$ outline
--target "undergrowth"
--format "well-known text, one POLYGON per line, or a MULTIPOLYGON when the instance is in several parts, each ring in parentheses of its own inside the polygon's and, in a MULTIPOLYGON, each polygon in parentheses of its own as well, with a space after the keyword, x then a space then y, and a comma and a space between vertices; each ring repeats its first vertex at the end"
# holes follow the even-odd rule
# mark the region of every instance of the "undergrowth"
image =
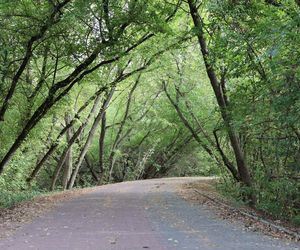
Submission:
POLYGON ((0 208, 8 208, 13 206, 17 204, 25 201, 29 201, 33 199, 35 197, 44 194, 44 192, 38 191, 19 191, 15 192, 11 191, 0 191, 0 208))
POLYGON ((247 205, 247 201, 243 198, 252 193, 256 195, 256 203, 255 207, 266 214, 277 220, 283 220, 291 223, 296 226, 300 226, 300 196, 299 194, 300 184, 293 180, 289 179, 268 180, 260 178, 255 180, 255 184, 253 188, 249 188, 243 187, 238 183, 234 182, 230 177, 224 177, 218 182, 217 187, 218 191, 224 196, 228 198, 233 199, 239 204, 247 205))

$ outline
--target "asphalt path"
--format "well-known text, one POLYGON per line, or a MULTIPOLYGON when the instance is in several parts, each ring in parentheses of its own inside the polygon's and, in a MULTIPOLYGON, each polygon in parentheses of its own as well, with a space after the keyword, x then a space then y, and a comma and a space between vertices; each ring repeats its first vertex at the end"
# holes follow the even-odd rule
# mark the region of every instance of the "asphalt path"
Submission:
POLYGON ((103 186, 81 196, 61 204, 49 212, 35 219, 30 223, 23 226, 17 230, 13 236, 0 240, 0 250, 10 249, 17 250, 31 249, 48 250, 137 250, 148 249, 159 250, 195 249, 208 250, 277 250, 281 249, 288 250, 300 249, 298 244, 272 238, 261 233, 246 231, 239 223, 235 223, 218 218, 208 207, 191 204, 180 197, 177 193, 177 189, 181 184, 196 180, 197 178, 171 178, 163 179, 129 182, 103 186))

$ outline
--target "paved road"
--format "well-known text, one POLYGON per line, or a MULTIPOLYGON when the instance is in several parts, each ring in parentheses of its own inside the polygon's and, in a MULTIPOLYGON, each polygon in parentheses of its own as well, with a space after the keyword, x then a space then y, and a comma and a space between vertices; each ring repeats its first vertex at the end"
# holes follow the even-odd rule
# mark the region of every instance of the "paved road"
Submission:
POLYGON ((140 250, 144 249, 163 250, 167 249, 174 250, 180 249, 223 250, 253 250, 273 250, 284 249, 291 250, 300 249, 298 245, 289 244, 258 233, 244 231, 241 226, 219 219, 205 207, 193 206, 179 197, 175 191, 179 184, 186 182, 191 179, 177 178, 141 181, 102 186, 94 191, 64 203, 50 212, 19 229, 11 238, 0 240, 0 250, 8 249, 21 250, 25 249, 54 250, 140 250))

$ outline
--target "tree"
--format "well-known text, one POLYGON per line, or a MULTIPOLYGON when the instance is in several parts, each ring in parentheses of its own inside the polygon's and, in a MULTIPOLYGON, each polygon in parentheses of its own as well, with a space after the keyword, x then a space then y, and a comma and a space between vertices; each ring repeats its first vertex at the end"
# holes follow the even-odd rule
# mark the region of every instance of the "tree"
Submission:
MULTIPOLYGON (((205 65, 210 82, 215 94, 220 110, 222 117, 224 121, 235 157, 237 166, 241 181, 246 185, 250 187, 252 186, 252 182, 249 171, 244 154, 243 150, 240 143, 237 133, 233 127, 231 123, 231 119, 230 115, 228 111, 228 100, 226 96, 226 89, 225 84, 226 82, 224 74, 221 79, 222 80, 218 80, 217 75, 215 71, 214 66, 210 61, 209 50, 204 34, 203 21, 200 16, 197 8, 195 0, 189 0, 188 2, 192 18, 196 29, 196 33, 205 65)), ((252 196, 252 202, 254 202, 254 198, 252 196)))

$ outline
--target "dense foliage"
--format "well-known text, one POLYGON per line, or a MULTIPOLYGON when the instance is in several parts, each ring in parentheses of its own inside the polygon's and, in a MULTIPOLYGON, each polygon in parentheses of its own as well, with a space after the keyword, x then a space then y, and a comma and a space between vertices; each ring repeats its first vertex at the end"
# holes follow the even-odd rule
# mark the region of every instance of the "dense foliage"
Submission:
POLYGON ((113 182, 170 176, 217 175, 224 179, 223 189, 239 198, 277 217, 284 217, 299 223, 300 190, 300 48, 300 2, 296 0, 268 1, 240 1, 226 0, 199 1, 161 0, 149 1, 139 0, 97 1, 93 0, 27 1, 7 1, 0 3, 0 189, 3 198, 9 192, 32 190, 64 189, 113 182))

